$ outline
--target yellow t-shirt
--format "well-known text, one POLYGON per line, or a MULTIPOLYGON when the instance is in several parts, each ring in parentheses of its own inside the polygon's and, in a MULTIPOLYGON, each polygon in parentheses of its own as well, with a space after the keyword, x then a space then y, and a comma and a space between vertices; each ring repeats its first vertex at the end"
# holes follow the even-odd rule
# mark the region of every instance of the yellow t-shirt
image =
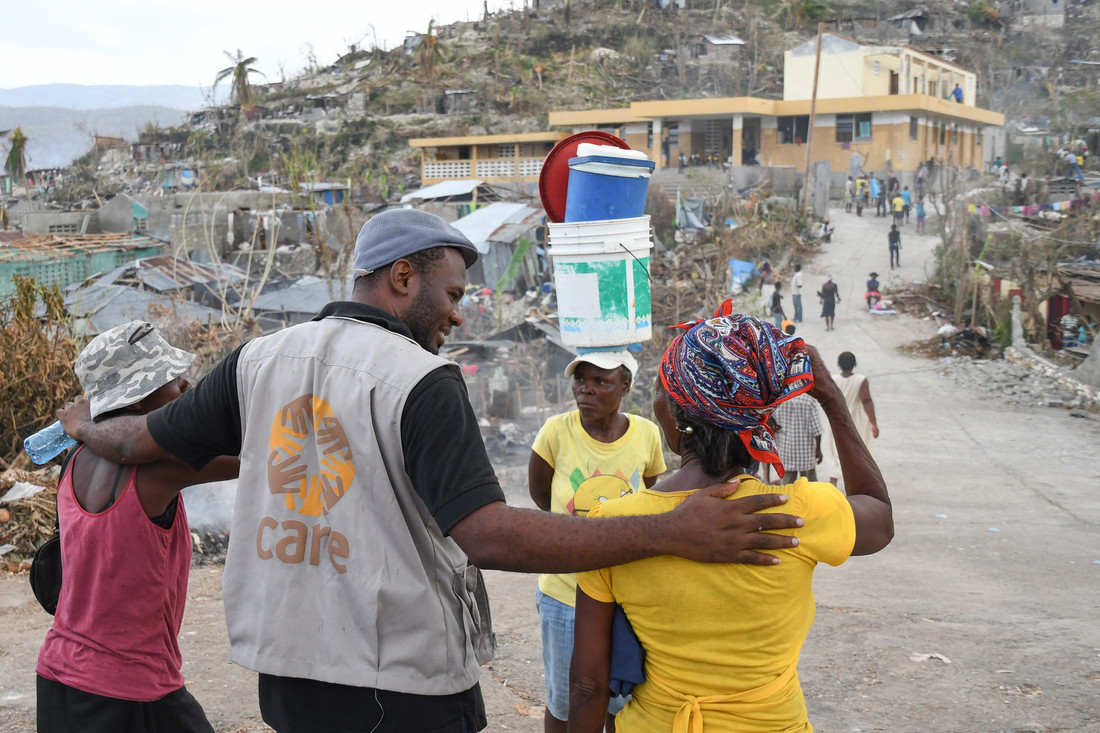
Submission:
MULTIPOLYGON (((786 493, 790 498, 788 504, 768 510, 800 515, 805 521, 803 529, 778 531, 800 537, 797 548, 774 551, 784 561, 778 566, 703 564, 676 557, 662 556, 577 575, 580 589, 597 601, 621 604, 646 651, 646 682, 634 688, 632 700, 615 720, 620 733, 672 729, 674 718, 683 701, 657 686, 655 679, 684 696, 725 696, 761 688, 794 666, 816 613, 811 578, 818 561, 838 566, 849 557, 855 541, 854 515, 844 494, 830 483, 808 482, 804 477, 787 486, 769 486, 744 475, 734 498, 765 493, 786 493)), ((702 716, 708 733, 765 733, 812 731, 797 674, 791 674, 789 680, 770 696, 752 703, 702 705, 702 716)), ((599 505, 589 516, 598 517, 656 514, 673 510, 693 492, 665 493, 645 488, 634 495, 599 505)))
MULTIPOLYGON (((644 487, 643 478, 660 475, 666 470, 658 427, 655 423, 636 415, 628 415, 629 425, 623 436, 612 443, 602 443, 589 436, 581 424, 579 411, 573 411, 549 418, 535 438, 532 450, 554 468, 551 490, 551 512, 585 517, 598 503, 634 492, 644 487)), ((569 606, 575 606, 576 579, 574 574, 544 574, 539 577, 539 587, 542 592, 569 606)))
POLYGON ((903 211, 905 204, 904 199, 900 195, 896 195, 892 201, 893 209, 895 212, 899 212, 903 211))

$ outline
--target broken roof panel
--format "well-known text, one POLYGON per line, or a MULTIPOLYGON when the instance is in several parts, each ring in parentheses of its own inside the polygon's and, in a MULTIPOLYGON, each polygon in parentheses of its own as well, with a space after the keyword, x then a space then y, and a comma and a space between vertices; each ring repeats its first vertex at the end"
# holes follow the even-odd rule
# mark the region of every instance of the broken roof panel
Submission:
POLYGON ((476 210, 452 224, 470 239, 482 254, 489 252, 491 243, 499 243, 510 244, 537 225, 544 215, 542 209, 537 209, 521 203, 507 202, 496 202, 476 210))
POLYGON ((349 187, 347 182, 303 182, 298 185, 301 190, 312 192, 320 192, 334 190, 347 190, 349 187))
POLYGON ((886 19, 888 21, 896 21, 910 19, 928 18, 931 14, 927 8, 916 8, 893 16, 886 19))
POLYGON ((400 198, 400 203, 407 203, 414 200, 420 200, 443 199, 458 196, 467 196, 472 194, 484 181, 473 179, 440 182, 405 194, 400 198))
POLYGON ((197 285, 216 285, 243 282, 249 276, 245 271, 237 267, 222 263, 203 264, 182 258, 170 256, 160 256, 129 262, 105 274, 95 282, 100 285, 112 284, 121 281, 130 280, 140 287, 158 292, 170 292, 197 285))
POLYGON ((285 288, 268 290, 260 294, 252 303, 253 310, 257 312, 297 314, 307 314, 311 316, 317 313, 329 302, 350 299, 352 284, 351 279, 325 279, 313 276, 308 276, 302 278, 285 288))
POLYGON ((745 45, 745 41, 735 36, 729 35, 718 35, 704 34, 704 38, 711 44, 720 46, 725 45, 745 45))
POLYGON ((218 322, 222 317, 222 312, 193 302, 165 296, 157 293, 117 284, 101 285, 97 284, 68 294, 65 300, 67 310, 83 323, 82 331, 89 336, 94 336, 108 329, 135 319, 149 321, 160 328, 172 323, 197 321, 206 324, 218 322))
POLYGON ((92 275, 110 270, 125 262, 140 258, 160 255, 164 248, 160 241, 145 235, 128 233, 122 234, 69 235, 51 234, 33 235, 0 245, 0 297, 14 291, 13 275, 34 276, 40 285, 65 287, 73 283, 84 281, 92 275))

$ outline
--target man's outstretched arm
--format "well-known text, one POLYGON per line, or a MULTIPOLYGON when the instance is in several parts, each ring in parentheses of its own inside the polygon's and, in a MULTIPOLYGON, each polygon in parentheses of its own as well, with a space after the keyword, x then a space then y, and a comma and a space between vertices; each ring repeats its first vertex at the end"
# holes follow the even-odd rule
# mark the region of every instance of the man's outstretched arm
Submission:
POLYGON ((796 547, 798 538, 767 532, 803 526, 801 518, 779 513, 755 513, 787 502, 787 496, 768 494, 729 500, 723 499, 737 489, 736 481, 699 491, 670 513, 594 520, 513 507, 495 501, 476 510, 451 527, 450 534, 476 566, 487 569, 549 573, 572 572, 608 567, 658 555, 676 555, 703 562, 730 562, 763 565, 778 564, 779 558, 758 551, 796 547))
POLYGON ((90 417, 90 402, 80 395, 55 412, 55 416, 60 420, 67 434, 75 440, 87 444, 93 452, 111 461, 121 464, 134 464, 147 463, 169 457, 168 453, 157 444, 148 429, 145 415, 126 415, 95 422, 90 417))

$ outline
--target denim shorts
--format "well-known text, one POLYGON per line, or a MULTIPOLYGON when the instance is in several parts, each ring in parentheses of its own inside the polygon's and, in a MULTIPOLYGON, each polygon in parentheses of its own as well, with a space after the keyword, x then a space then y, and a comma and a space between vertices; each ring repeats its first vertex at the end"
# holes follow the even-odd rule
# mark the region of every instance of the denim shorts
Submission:
MULTIPOLYGON (((569 703, 569 676, 574 637, 575 608, 544 594, 540 590, 536 592, 536 604, 540 616, 545 680, 547 689, 546 706, 552 716, 561 721, 568 721, 569 703)), ((609 714, 615 715, 623 709, 630 697, 612 696, 609 701, 608 710, 609 714)))

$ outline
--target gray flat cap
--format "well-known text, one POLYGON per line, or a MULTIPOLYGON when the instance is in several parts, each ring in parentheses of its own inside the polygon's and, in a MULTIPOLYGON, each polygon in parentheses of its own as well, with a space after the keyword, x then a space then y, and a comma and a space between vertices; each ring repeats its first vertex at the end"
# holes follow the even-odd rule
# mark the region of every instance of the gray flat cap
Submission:
POLYGON ((441 246, 455 247, 459 250, 468 269, 479 258, 477 249, 464 234, 438 216, 415 209, 395 209, 380 213, 365 223, 356 239, 353 271, 355 276, 365 275, 416 252, 441 246))

